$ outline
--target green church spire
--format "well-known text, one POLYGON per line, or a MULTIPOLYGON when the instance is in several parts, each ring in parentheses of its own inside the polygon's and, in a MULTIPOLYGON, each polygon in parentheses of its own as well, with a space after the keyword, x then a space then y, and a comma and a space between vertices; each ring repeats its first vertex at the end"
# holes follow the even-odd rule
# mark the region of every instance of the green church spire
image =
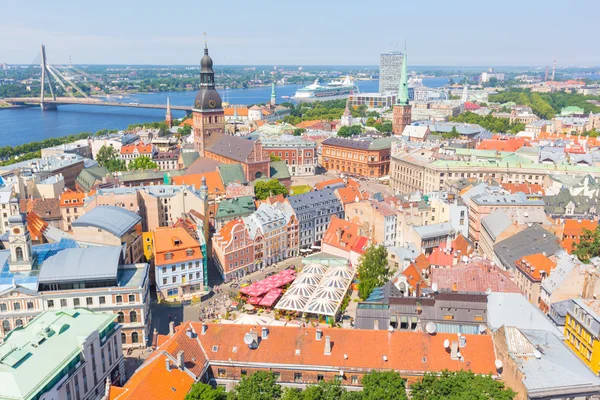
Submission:
POLYGON ((276 104, 276 96, 275 85, 275 81, 273 81, 272 84, 271 100, 271 104, 274 105, 276 104))
POLYGON ((402 63, 400 83, 396 103, 398 105, 409 105, 408 86, 407 65, 407 61, 406 48, 403 54, 403 59, 402 63))

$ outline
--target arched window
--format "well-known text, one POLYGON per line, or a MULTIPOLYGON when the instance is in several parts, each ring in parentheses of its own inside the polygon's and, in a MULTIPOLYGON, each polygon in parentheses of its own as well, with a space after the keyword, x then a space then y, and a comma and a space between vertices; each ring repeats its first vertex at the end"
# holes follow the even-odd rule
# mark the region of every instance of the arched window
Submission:
POLYGON ((21 319, 17 319, 15 323, 16 323, 16 327, 20 327, 23 326, 23 321, 21 319))
POLYGON ((139 334, 137 332, 133 332, 131 336, 131 339, 132 343, 138 343, 139 341, 139 334))
POLYGON ((130 314, 130 322, 137 322, 137 315, 136 311, 131 311, 130 314))
POLYGON ((4 320, 2 323, 2 326, 4 334, 6 334, 11 330, 10 323, 8 320, 4 320))
POLYGON ((121 338, 122 344, 125 344, 127 342, 127 338, 126 334, 122 332, 121 334, 121 338))
POLYGON ((124 316, 123 312, 118 312, 117 322, 120 323, 124 323, 124 316))
POLYGON ((22 261, 23 259, 23 249, 21 247, 17 247, 15 250, 16 256, 17 261, 22 261))

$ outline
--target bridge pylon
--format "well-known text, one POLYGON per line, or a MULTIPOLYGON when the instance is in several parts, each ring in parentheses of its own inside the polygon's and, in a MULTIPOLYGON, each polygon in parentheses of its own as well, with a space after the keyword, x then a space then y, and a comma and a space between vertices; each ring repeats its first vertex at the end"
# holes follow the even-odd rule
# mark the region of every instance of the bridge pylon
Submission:
POLYGON ((52 84, 50 74, 48 67, 45 49, 45 45, 41 44, 41 81, 40 102, 40 106, 43 110, 50 109, 56 109, 56 105, 45 104, 44 100, 45 96, 44 92, 46 79, 48 80, 48 84, 52 98, 56 101, 56 96, 52 84))

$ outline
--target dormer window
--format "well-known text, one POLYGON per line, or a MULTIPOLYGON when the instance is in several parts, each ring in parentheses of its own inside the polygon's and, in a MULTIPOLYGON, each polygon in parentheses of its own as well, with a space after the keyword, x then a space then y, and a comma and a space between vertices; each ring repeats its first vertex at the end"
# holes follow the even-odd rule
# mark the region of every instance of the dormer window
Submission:
POLYGON ((188 257, 193 255, 194 251, 193 249, 187 249, 186 252, 186 254, 188 257))
POLYGON ((167 260, 171 260, 173 257, 173 253, 169 252, 165 253, 165 259, 167 260))

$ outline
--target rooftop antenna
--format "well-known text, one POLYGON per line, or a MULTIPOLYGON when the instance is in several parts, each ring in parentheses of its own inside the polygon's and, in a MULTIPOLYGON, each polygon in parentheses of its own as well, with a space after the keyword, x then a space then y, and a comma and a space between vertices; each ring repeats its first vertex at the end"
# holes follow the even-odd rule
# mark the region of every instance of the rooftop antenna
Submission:
POLYGON ((203 32, 204 36, 204 39, 205 49, 207 49, 207 33, 205 32, 203 32))

